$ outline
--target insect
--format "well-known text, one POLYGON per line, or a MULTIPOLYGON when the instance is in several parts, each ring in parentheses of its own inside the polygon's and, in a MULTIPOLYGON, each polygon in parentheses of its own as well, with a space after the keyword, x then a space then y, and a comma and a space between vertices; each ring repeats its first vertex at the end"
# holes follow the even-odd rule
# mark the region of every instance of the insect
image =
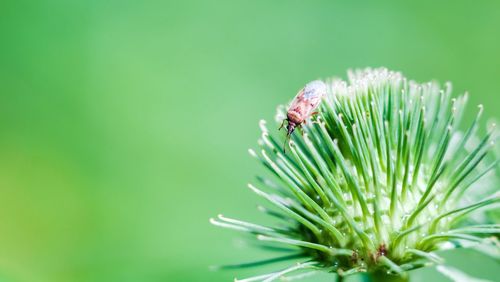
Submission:
POLYGON ((315 80, 306 84, 304 88, 301 89, 292 101, 287 111, 287 117, 283 121, 279 129, 283 128, 285 121, 287 122, 287 136, 285 142, 289 139, 291 135, 297 127, 301 127, 304 122, 305 125, 307 119, 313 114, 315 113, 314 111, 318 106, 323 96, 326 95, 327 90, 327 86, 323 81, 319 80, 315 80))

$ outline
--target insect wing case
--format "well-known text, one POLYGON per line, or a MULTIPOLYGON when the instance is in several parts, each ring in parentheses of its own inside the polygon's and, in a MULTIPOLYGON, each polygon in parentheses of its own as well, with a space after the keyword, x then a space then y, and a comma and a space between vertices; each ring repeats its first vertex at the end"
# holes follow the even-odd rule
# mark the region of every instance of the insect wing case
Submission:
POLYGON ((299 92, 295 97, 290 106, 288 112, 295 112, 301 115, 301 120, 307 119, 316 108, 319 104, 323 96, 326 95, 326 84, 322 81, 316 80, 309 83, 302 89, 299 92))

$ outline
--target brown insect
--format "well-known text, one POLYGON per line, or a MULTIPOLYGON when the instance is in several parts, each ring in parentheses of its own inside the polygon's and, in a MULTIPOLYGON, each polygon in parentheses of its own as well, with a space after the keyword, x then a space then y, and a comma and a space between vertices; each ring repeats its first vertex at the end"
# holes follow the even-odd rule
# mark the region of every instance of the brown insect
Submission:
POLYGON ((285 121, 287 122, 287 134, 285 142, 289 139, 291 135, 297 127, 301 127, 311 115, 315 113, 314 111, 320 103, 323 96, 326 95, 327 90, 327 86, 323 81, 319 80, 315 80, 306 84, 304 88, 301 89, 292 101, 287 111, 287 117, 283 121, 279 129, 283 128, 285 121))

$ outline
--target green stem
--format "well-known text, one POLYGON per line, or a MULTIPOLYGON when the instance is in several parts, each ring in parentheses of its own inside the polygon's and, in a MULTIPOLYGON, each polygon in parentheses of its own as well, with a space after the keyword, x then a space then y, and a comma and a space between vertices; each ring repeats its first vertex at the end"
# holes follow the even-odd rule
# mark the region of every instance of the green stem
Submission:
POLYGON ((388 274, 387 272, 383 271, 377 271, 369 274, 372 282, 408 282, 409 278, 407 274, 396 275, 394 274, 388 274))

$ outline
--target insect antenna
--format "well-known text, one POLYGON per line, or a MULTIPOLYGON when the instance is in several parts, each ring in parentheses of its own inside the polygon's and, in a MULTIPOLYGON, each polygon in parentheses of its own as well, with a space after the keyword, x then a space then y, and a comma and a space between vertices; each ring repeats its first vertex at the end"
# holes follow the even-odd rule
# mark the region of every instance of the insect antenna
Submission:
POLYGON ((287 134, 284 141, 283 148, 283 152, 285 155, 286 151, 286 145, 289 140, 290 140, 291 136, 290 134, 287 134))
POLYGON ((283 148, 283 153, 286 154, 286 145, 288 137, 289 136, 286 136, 284 141, 283 148))

